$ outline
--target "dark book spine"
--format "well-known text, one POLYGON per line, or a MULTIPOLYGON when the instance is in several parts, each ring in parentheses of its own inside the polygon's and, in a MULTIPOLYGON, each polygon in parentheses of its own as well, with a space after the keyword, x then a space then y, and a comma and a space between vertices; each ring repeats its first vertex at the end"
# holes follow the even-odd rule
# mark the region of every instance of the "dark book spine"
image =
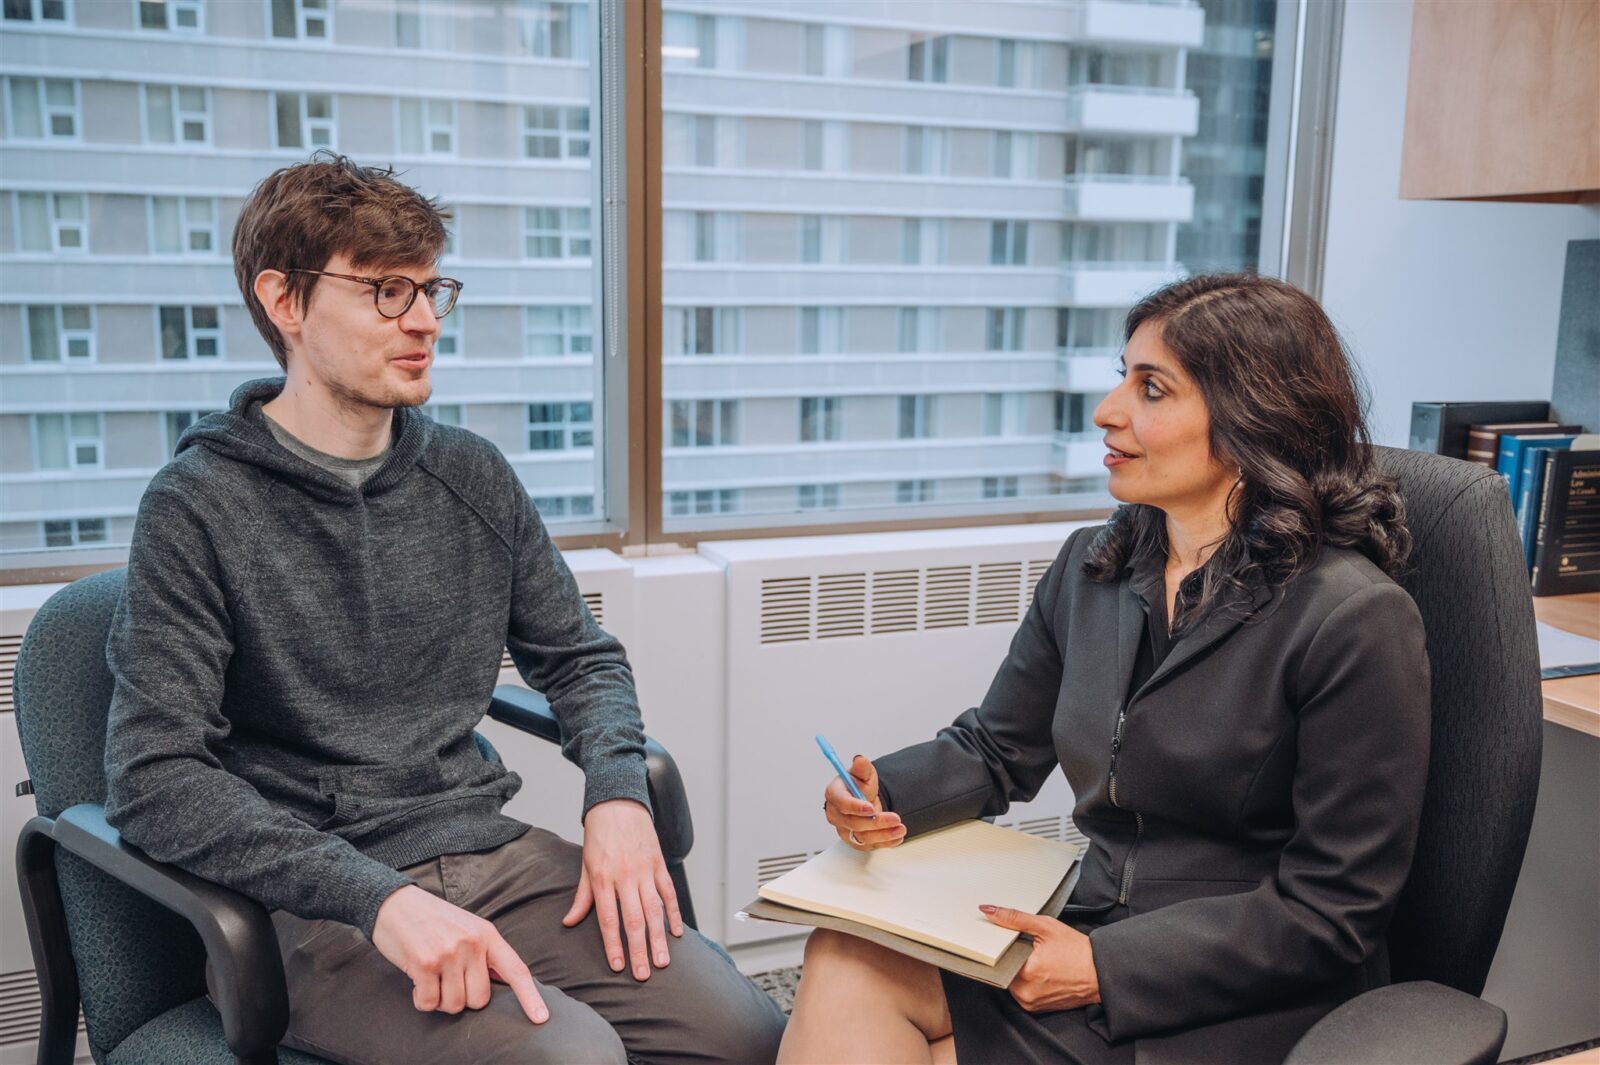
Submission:
POLYGON ((1550 556, 1546 549, 1547 536, 1550 531, 1550 512, 1552 504, 1552 487, 1555 479, 1556 453, 1552 452, 1544 457, 1542 484, 1537 513, 1537 521, 1534 534, 1533 563, 1530 577, 1534 595, 1540 594, 1541 572, 1548 572, 1550 556))
POLYGON ((1541 527, 1537 535, 1534 570, 1531 579, 1533 595, 1575 594, 1600 590, 1600 456, 1592 452, 1554 452, 1546 461, 1546 479, 1541 501, 1541 527))

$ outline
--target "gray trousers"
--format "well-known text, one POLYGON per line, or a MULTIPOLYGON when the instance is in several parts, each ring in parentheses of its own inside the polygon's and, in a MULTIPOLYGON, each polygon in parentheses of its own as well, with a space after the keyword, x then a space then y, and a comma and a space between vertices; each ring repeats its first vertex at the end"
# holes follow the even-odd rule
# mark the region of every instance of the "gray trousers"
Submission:
POLYGON ((340 922, 302 919, 281 911, 273 915, 286 973, 291 1006, 286 1045, 347 1065, 514 1063, 523 1064, 773 1062, 785 1022, 781 1011, 705 939, 687 928, 683 939, 669 937, 670 963, 643 982, 609 969, 594 912, 571 930, 559 923, 573 901, 581 870, 581 848, 537 828, 493 851, 445 856, 403 870, 422 888, 490 921, 529 965, 551 1014, 545 1025, 531 1024, 508 986, 495 983, 487 1007, 451 1015, 414 1009, 411 981, 380 954, 360 930, 340 922))

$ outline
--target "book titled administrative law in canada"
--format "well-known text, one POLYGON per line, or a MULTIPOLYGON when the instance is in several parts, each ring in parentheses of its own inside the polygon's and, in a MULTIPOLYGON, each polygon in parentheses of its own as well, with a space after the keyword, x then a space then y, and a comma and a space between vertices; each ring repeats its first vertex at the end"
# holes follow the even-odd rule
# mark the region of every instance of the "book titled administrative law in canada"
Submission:
POLYGON ((979 821, 967 821, 908 839, 898 847, 859 852, 840 841, 797 868, 760 887, 758 900, 745 908, 747 916, 847 932, 947 970, 1000 987, 1008 986, 1031 950, 1031 942, 991 922, 977 909, 982 903, 1053 916, 1059 914, 1076 881, 1079 847, 979 821))
POLYGON ((1532 592, 1536 596, 1573 594, 1600 591, 1600 450, 1581 449, 1547 452, 1535 537, 1532 592))

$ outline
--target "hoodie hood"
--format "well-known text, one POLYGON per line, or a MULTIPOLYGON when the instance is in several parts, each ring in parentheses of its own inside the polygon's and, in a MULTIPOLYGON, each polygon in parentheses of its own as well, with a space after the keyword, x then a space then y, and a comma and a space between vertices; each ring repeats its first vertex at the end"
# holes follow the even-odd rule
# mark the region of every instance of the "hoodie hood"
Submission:
POLYGON ((401 480, 418 461, 427 443, 431 421, 413 408, 395 408, 391 446, 387 460, 357 489, 327 471, 297 456, 276 442, 260 406, 282 393, 285 377, 252 380, 239 386, 231 396, 228 410, 209 415, 193 423, 181 436, 175 451, 179 454, 193 447, 204 447, 230 459, 265 469, 326 501, 350 505, 386 490, 401 480))

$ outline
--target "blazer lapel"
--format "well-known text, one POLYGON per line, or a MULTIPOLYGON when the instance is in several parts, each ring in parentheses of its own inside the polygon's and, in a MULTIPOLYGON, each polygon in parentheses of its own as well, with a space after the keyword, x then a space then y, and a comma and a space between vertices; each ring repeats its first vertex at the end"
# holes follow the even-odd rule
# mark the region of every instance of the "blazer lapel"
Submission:
POLYGON ((1258 614, 1272 596, 1269 589, 1258 587, 1249 594, 1236 593, 1217 605, 1195 629, 1183 635, 1173 646, 1161 664, 1153 673, 1141 691, 1146 690, 1162 682, 1186 663, 1210 649, 1244 623, 1240 604, 1248 602, 1248 610, 1253 614, 1258 614))
POLYGON ((1122 580, 1119 588, 1118 607, 1117 653, 1114 697, 1118 706, 1122 706, 1129 695, 1129 687, 1136 661, 1139 643, 1145 631, 1146 612, 1137 592, 1132 588, 1132 581, 1122 580))

